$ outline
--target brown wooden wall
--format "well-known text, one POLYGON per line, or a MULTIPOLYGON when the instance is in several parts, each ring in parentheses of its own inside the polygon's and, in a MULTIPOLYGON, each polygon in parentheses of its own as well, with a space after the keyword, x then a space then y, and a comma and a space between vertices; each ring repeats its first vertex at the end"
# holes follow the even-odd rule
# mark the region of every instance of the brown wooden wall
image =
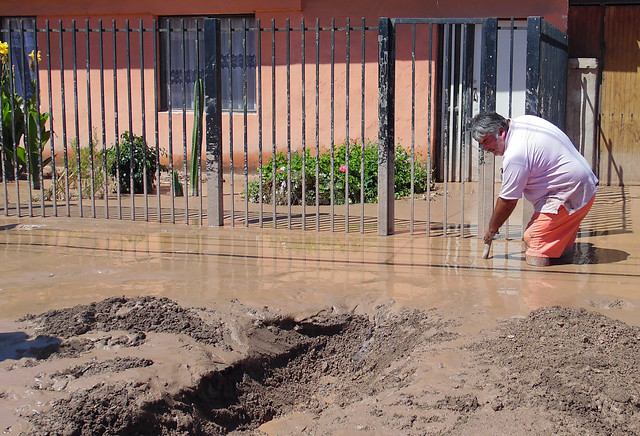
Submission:
POLYGON ((597 58, 601 77, 598 107, 599 122, 597 126, 598 154, 598 174, 602 184, 615 185, 640 185, 640 9, 639 5, 575 6, 570 7, 568 22, 569 50, 570 58, 597 58))

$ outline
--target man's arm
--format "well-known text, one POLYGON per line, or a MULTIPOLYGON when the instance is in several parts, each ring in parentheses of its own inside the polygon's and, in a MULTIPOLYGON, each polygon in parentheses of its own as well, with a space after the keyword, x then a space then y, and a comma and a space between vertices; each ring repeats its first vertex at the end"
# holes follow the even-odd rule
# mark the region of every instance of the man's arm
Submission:
POLYGON ((491 241, 502 225, 508 218, 516 207, 518 200, 509 200, 498 197, 491 219, 490 219, 488 228, 485 232, 483 239, 485 244, 491 241))

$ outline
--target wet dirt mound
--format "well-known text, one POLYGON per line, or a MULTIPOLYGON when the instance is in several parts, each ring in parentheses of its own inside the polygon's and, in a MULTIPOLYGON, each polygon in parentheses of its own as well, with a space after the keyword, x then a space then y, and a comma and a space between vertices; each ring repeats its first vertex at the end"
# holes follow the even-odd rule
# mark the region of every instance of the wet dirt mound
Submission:
MULTIPOLYGON (((194 384, 173 392, 159 390, 157 384, 144 382, 99 383, 91 387, 70 392, 66 397, 54 401, 48 410, 28 416, 32 428, 30 434, 134 434, 203 435, 251 432, 263 423, 292 410, 308 410, 318 413, 331 404, 350 404, 375 393, 409 383, 411 373, 403 369, 404 362, 417 347, 429 343, 439 343, 456 338, 456 334, 447 331, 447 324, 434 312, 403 310, 396 313, 381 307, 375 317, 352 314, 321 314, 300 322, 286 316, 243 320, 244 337, 242 341, 248 347, 245 357, 221 370, 207 373, 194 384)), ((100 307, 113 311, 114 302, 110 301, 29 318, 48 321, 39 325, 52 325, 59 329, 68 313, 83 314, 100 307)), ((91 371, 95 374, 103 370, 106 365, 88 364, 54 374, 58 379, 65 376, 84 376, 91 371)), ((159 327, 148 322, 143 326, 151 330, 159 327)), ((163 307, 175 307, 163 299, 163 307)), ((117 299, 119 306, 128 304, 117 299)), ((154 301, 152 307, 160 307, 154 301)))
MULTIPOLYGON (((85 340, 95 345, 81 353, 34 360, 38 366, 5 364, 12 377, 23 377, 30 394, 48 395, 38 408, 13 406, 30 425, 25 435, 67 434, 72 435, 226 435, 259 434, 267 428, 270 434, 350 434, 363 431, 379 434, 422 435, 493 434, 640 435, 640 329, 586 310, 557 307, 538 309, 525 318, 506 320, 479 338, 459 336, 457 321, 445 321, 437 311, 398 309, 392 304, 371 308, 367 314, 331 309, 303 318, 284 316, 268 308, 251 309, 234 300, 222 309, 185 309, 168 299, 110 299, 90 305, 28 317, 26 321, 52 337, 56 331, 88 332, 78 336, 67 336, 59 346, 76 343, 75 348, 83 349, 85 340), (102 332, 112 326, 132 333, 108 335, 102 332), (135 327, 128 316, 138 320, 135 310, 149 315, 135 327), (186 332, 202 332, 194 335, 171 333, 184 324, 186 332), (78 325, 88 312, 89 331, 78 325)), ((6 386, 0 389, 0 400, 12 402, 18 392, 6 386)))
POLYGON ((76 336, 92 331, 105 331, 120 330, 132 332, 156 332, 180 334, 188 335, 198 341, 213 344, 221 342, 224 329, 222 322, 212 323, 205 322, 194 310, 181 307, 177 303, 166 298, 143 296, 135 298, 115 297, 87 305, 79 305, 72 308, 51 311, 38 315, 26 315, 21 321, 31 321, 39 334, 64 338, 76 336))
POLYGON ((502 378, 491 382, 500 390, 498 402, 493 406, 497 409, 516 409, 526 407, 534 407, 551 414, 557 431, 578 434, 640 434, 640 370, 639 366, 640 346, 640 328, 630 326, 599 314, 580 309, 554 307, 539 309, 531 313, 528 318, 507 321, 501 326, 492 337, 472 347, 480 353, 483 362, 503 369, 502 378))

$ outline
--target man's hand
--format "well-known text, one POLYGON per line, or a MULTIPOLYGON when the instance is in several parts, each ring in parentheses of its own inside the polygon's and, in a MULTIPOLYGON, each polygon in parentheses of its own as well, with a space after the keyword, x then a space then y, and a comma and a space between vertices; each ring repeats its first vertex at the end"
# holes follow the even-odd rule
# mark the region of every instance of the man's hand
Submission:
POLYGON ((483 237, 484 243, 489 243, 498 232, 499 229, 511 214, 517 205, 518 200, 506 200, 500 197, 498 197, 492 216, 489 222, 489 225, 483 237), (490 230, 495 228, 495 231, 490 230))
POLYGON ((483 239, 483 240, 485 244, 489 243, 494 239, 495 235, 499 233, 498 231, 494 232, 487 228, 484 234, 483 239))

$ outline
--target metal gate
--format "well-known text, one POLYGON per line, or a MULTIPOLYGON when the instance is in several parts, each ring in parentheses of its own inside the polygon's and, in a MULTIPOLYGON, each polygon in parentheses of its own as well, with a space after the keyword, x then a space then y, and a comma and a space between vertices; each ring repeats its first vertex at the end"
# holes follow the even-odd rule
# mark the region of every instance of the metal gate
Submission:
MULTIPOLYGON (((514 69, 514 32, 523 28, 498 19, 380 19, 376 27, 364 22, 324 25, 286 20, 263 23, 244 17, 230 21, 206 19, 130 23, 126 20, 43 23, 15 20, 0 32, 8 50, 3 62, 21 73, 5 83, 11 94, 18 96, 0 118, 3 198, 0 205, 5 216, 69 216, 152 221, 215 226, 232 225, 327 231, 394 233, 398 223, 414 234, 471 236, 483 228, 494 202, 495 160, 472 146, 466 123, 477 110, 495 110, 497 94, 507 91, 511 116, 512 73, 514 69), (200 78, 204 81, 205 130, 206 146, 189 161, 192 135, 196 130, 191 89, 200 78), (398 199, 394 182, 406 177, 405 199, 398 199), (32 112, 41 122, 17 134, 32 112), (375 152, 372 172, 365 171, 365 152, 375 152), (138 142, 148 145, 139 157, 127 152, 138 142), (363 186, 378 182, 373 194, 365 197, 363 186), (142 163, 143 179, 134 179, 134 167, 142 163), (396 163, 404 158, 404 174, 394 174, 396 163), (416 185, 419 171, 426 175, 421 192, 416 185), (400 221, 395 208, 408 210, 400 221), (114 168, 109 162, 126 160, 114 168), (29 86, 42 92, 26 93, 29 86), (186 53, 195 55, 190 65, 186 53), (482 51, 481 62, 473 55, 482 51)), ((566 89, 561 84, 563 35, 535 16, 527 22, 527 111, 561 122, 566 89)))
MULTIPOLYGON (((566 98, 567 55, 566 36, 538 16, 527 19, 526 66, 526 82, 524 108, 513 108, 514 51, 524 49, 514 46, 515 19, 506 25, 495 18, 481 19, 380 19, 380 95, 379 112, 381 164, 380 174, 387 170, 387 183, 379 183, 378 234, 394 233, 393 183, 392 164, 394 146, 396 138, 394 112, 397 80, 394 76, 395 38, 401 26, 410 26, 412 35, 412 72, 415 58, 415 35, 417 26, 428 26, 429 38, 421 42, 429 48, 433 46, 433 28, 437 29, 440 40, 435 72, 438 78, 437 85, 427 87, 426 95, 416 96, 413 74, 411 90, 412 114, 410 127, 412 149, 414 144, 415 119, 413 109, 417 97, 429 101, 426 121, 429 150, 433 149, 442 190, 441 220, 432 225, 431 198, 426 205, 425 229, 428 236, 434 231, 445 236, 451 233, 461 236, 480 233, 488 224, 495 201, 495 184, 500 181, 495 158, 488 153, 474 149, 466 124, 475 113, 473 99, 477 100, 477 111, 495 111, 499 80, 507 82, 508 110, 502 114, 510 117, 515 110, 544 117, 564 129, 566 98), (465 185, 467 181, 477 181, 477 226, 474 230, 464 214, 468 211, 465 185), (456 222, 451 223, 449 216, 449 186, 450 182, 459 182, 458 190, 456 222), (474 47, 481 50, 480 65, 474 65, 474 47), (480 69, 479 83, 473 84, 473 69, 480 69), (508 49, 499 51, 506 39, 508 49), (480 35, 480 42, 474 39, 476 34, 480 35)), ((414 197, 411 196, 410 230, 414 232, 414 197)), ((524 206, 523 221, 528 221, 530 206, 524 206)), ((508 221, 504 233, 511 237, 508 221)), ((520 234, 526 222, 520 226, 520 234)))

